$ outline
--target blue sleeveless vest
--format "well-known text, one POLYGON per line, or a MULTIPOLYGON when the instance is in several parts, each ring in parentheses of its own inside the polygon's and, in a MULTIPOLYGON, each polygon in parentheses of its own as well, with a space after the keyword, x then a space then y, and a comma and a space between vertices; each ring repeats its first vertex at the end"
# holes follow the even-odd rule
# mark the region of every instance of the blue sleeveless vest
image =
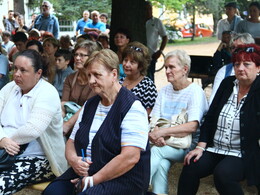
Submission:
MULTIPOLYGON (((92 142, 92 163, 89 170, 89 176, 93 175, 97 172, 103 167, 112 159, 116 156, 120 154, 121 150, 121 124, 125 116, 131 107, 134 101, 138 100, 137 97, 124 87, 121 87, 117 97, 108 114, 106 118, 100 127, 92 142)), ((105 188, 107 192, 111 192, 111 194, 118 194, 114 191, 120 192, 131 195, 140 192, 145 192, 147 189, 149 184, 150 170, 150 152, 149 143, 147 143, 146 151, 141 152, 140 160, 133 168, 123 175, 119 177, 109 181, 102 184, 103 185, 107 184, 105 188), (123 183, 124 187, 121 186, 123 183), (127 187, 127 193, 126 192, 127 187)), ((86 149, 89 142, 89 133, 92 122, 98 105, 101 99, 99 96, 95 96, 87 101, 85 106, 83 115, 82 120, 79 125, 79 129, 76 134, 74 143, 76 150, 78 156, 81 156, 81 149, 86 149)), ((75 177, 75 173, 70 175, 75 177)), ((73 170, 69 171, 68 172, 74 172, 73 170)), ((92 191, 91 187, 89 190, 92 191)))

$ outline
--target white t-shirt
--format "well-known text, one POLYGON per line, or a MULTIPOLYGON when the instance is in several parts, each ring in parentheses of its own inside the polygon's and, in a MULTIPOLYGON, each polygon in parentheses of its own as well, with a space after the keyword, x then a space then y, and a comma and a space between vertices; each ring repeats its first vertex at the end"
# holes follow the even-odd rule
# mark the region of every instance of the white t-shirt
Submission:
POLYGON ((160 19, 153 17, 152 18, 146 21, 146 32, 147 42, 147 46, 149 50, 150 54, 152 54, 156 52, 158 47, 159 36, 163 37, 166 36, 166 32, 165 28, 160 19))
POLYGON ((183 109, 187 110, 188 117, 188 121, 197 121, 200 123, 203 116, 207 111, 208 109, 208 105, 206 97, 204 92, 201 87, 196 84, 192 83, 187 87, 181 90, 177 91, 174 90, 172 84, 169 84, 161 89, 156 100, 156 102, 150 115, 152 117, 157 117, 155 118, 161 117, 170 120, 173 115, 179 114, 182 110, 183 109))
MULTIPOLYGON (((121 138, 121 147, 128 146, 133 146, 141 148, 143 150, 145 150, 147 144, 149 127, 148 124, 148 118, 147 113, 140 101, 135 101, 127 113, 122 122, 121 127, 122 131, 121 138)), ((105 119, 112 106, 105 106, 99 103, 96 112, 90 129, 89 138, 89 144, 86 152, 88 160, 92 161, 91 160, 91 147, 92 141, 98 130, 105 119)), ((82 118, 84 111, 84 106, 80 113, 77 121, 75 125, 71 134, 70 139, 74 140, 77 132, 79 128, 79 124, 82 118)))

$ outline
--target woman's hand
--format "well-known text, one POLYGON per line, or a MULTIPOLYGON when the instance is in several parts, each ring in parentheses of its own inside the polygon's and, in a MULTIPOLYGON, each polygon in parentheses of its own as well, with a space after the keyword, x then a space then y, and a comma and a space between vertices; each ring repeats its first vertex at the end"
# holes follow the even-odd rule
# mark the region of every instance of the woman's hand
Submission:
POLYGON ((192 159, 195 155, 196 159, 195 157, 194 162, 197 162, 203 154, 204 151, 203 150, 199 148, 195 148, 195 149, 191 151, 185 156, 184 161, 184 165, 189 165, 190 163, 191 157, 192 159))
POLYGON ((154 144, 159 147, 165 146, 166 144, 165 139, 162 137, 161 137, 158 139, 157 140, 154 144))
POLYGON ((155 126, 154 130, 153 131, 149 133, 149 140, 153 143, 155 144, 156 143, 158 139, 162 137, 163 139, 163 136, 161 134, 161 129, 160 131, 158 126, 155 126))
POLYGON ((14 155, 18 154, 20 150, 20 147, 16 142, 9 138, 5 137, 1 140, 0 145, 0 147, 5 149, 7 153, 13 156, 14 155))
POLYGON ((71 166, 77 175, 82 176, 88 176, 88 174, 89 166, 90 166, 92 162, 91 162, 87 160, 88 161, 84 161, 83 162, 82 157, 76 157, 76 158, 73 162, 72 164, 71 162, 71 166))

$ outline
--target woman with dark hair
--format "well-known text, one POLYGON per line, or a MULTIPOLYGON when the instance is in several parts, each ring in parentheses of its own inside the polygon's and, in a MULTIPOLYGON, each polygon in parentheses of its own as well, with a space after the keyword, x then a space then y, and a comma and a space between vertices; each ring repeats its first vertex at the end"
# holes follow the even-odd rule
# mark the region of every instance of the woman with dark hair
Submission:
POLYGON ((259 20, 260 14, 260 3, 255 1, 249 4, 249 16, 247 19, 243 20, 238 24, 237 28, 237 32, 240 33, 248 33, 252 35, 252 36, 255 40, 256 44, 260 44, 260 18, 259 20))
POLYGON ((148 66, 150 61, 150 57, 149 52, 147 47, 146 47, 142 44, 138 42, 130 42, 123 51, 122 55, 123 63, 123 68, 126 75, 126 77, 121 79, 120 82, 124 86, 128 89, 132 91, 140 100, 146 109, 148 114, 149 115, 155 103, 156 98, 157 96, 157 92, 156 87, 152 80, 146 76, 148 66))
POLYGON ((1 180, 0 190, 0 194, 13 194, 28 185, 52 179, 56 176, 60 175, 66 170, 67 165, 64 153, 65 151, 65 145, 62 133, 62 119, 59 95, 56 89, 42 78, 43 69, 44 65, 41 57, 39 53, 33 50, 25 50, 17 57, 14 63, 14 80, 6 85, 0 92, 0 148, 3 148, 10 155, 16 155, 15 163, 6 170, 1 170, 0 176, 1 180))
POLYGON ((41 43, 42 42, 40 42, 36 40, 29 40, 31 41, 27 42, 26 47, 26 49, 31 49, 36 51, 40 53, 41 55, 43 52, 43 47, 41 43))
POLYGON ((122 62, 122 54, 124 49, 131 40, 131 36, 129 31, 127 29, 121 28, 115 32, 114 43, 117 48, 117 56, 118 54, 120 64, 119 65, 119 77, 122 78, 126 76, 124 73, 122 62))
POLYGON ((239 45, 232 55, 232 61, 234 65, 235 76, 231 76, 224 79, 219 87, 203 123, 201 129, 199 141, 195 149, 189 152, 184 159, 184 166, 179 180, 178 195, 195 195, 199 186, 200 178, 213 174, 215 186, 219 194, 224 195, 240 195, 244 194, 239 181, 247 180, 248 185, 254 185, 259 187, 260 183, 260 135, 259 131, 260 109, 260 79, 259 75, 260 67, 260 47, 254 44, 248 44, 246 45, 239 45))
POLYGON ((44 39, 43 44, 44 54, 43 54, 48 60, 49 61, 48 66, 48 74, 46 78, 51 84, 53 84, 56 72, 56 68, 55 63, 56 63, 54 54, 55 54, 58 49, 59 49, 60 45, 58 40, 53 37, 49 37, 49 38, 44 39))

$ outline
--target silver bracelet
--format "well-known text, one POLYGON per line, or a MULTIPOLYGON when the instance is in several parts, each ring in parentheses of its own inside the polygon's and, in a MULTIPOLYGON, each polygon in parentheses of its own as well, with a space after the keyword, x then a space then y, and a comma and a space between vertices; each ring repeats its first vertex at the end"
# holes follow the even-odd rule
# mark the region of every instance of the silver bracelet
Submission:
POLYGON ((200 146, 196 146, 196 148, 200 149, 204 151, 205 151, 205 148, 204 148, 200 146))

